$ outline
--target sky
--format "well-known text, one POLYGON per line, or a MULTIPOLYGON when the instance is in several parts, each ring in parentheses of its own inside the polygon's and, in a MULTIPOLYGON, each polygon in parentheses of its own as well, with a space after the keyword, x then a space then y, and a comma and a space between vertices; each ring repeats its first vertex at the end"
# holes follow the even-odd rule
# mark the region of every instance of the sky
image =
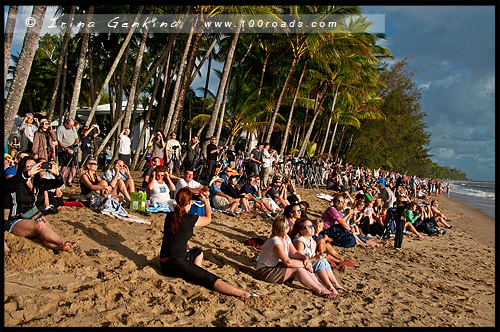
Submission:
MULTIPOLYGON (((469 179, 494 181, 495 157, 495 97, 495 7, 491 6, 361 6, 363 14, 385 14, 385 33, 388 39, 379 41, 381 45, 389 48, 396 59, 410 57, 410 68, 416 71, 414 80, 421 89, 422 96, 421 101, 422 111, 426 113, 427 130, 431 135, 430 152, 432 160, 439 165, 463 170, 469 179)), ((13 51, 21 48, 24 31, 16 26, 16 36, 13 43, 13 51)), ((217 90, 218 82, 215 75, 211 75, 210 90, 215 94, 217 90)), ((197 78, 193 83, 193 87, 204 86, 204 78, 197 78)), ((31 6, 20 7, 19 15, 23 12, 31 13, 31 6)), ((48 8, 47 17, 54 12, 54 8, 48 8)), ((221 69, 221 65, 213 64, 213 68, 221 69)), ((202 75, 206 76, 206 70, 202 70, 202 75)))
POLYGON ((427 115, 425 121, 428 126, 427 130, 431 135, 430 152, 432 160, 439 165, 463 170, 469 179, 494 181, 495 153, 495 8, 483 6, 361 6, 362 12, 368 14, 384 14, 387 40, 379 44, 389 48, 396 58, 410 57, 410 68, 417 71, 413 79, 421 89, 422 96, 420 102, 423 110, 427 115))

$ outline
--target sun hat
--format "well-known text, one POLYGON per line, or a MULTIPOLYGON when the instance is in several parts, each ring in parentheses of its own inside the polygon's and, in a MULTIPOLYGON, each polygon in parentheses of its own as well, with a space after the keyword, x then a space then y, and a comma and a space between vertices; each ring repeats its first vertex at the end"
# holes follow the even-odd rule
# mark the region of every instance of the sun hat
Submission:
POLYGON ((209 186, 212 186, 213 183, 218 181, 223 182, 223 179, 217 176, 215 177, 210 181, 209 186))

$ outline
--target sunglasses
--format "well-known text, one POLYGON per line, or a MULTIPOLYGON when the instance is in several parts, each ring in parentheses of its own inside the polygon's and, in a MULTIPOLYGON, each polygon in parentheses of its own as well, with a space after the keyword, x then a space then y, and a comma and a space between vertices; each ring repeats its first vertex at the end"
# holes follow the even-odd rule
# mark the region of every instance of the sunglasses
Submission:
POLYGON ((340 203, 344 203, 344 201, 342 200, 337 200, 336 202, 340 203))
POLYGON ((98 163, 96 162, 91 162, 93 163, 88 163, 88 165, 98 165, 98 163))
POLYGON ((27 117, 27 120, 32 120, 34 118, 30 117, 27 117))
POLYGON ((313 225, 310 225, 303 227, 302 230, 307 230, 308 229, 315 228, 315 226, 313 225))
POLYGON ((49 123, 47 122, 43 123, 41 124, 43 125, 49 125, 49 123))
POLYGON ((292 213, 298 213, 302 212, 302 209, 298 209, 296 210, 292 210, 292 213))
POLYGON ((29 169, 34 167, 35 165, 36 164, 32 164, 30 165, 25 165, 25 168, 29 169))

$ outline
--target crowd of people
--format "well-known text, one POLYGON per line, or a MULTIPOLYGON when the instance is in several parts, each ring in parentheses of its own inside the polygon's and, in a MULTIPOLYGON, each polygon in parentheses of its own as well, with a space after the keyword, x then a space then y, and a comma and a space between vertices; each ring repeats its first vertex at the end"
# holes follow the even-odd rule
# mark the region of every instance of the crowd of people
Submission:
POLYGON ((180 277, 222 293, 245 298, 258 296, 237 288, 202 268, 203 253, 200 247, 187 251, 187 244, 193 233, 193 228, 205 226, 211 222, 213 209, 234 216, 260 217, 273 220, 270 237, 265 241, 257 260, 255 278, 273 283, 287 283, 296 279, 319 296, 330 299, 339 296, 338 290, 345 290, 334 274, 356 264, 355 259, 346 259, 335 250, 333 246, 349 248, 354 246, 384 248, 391 237, 395 237, 395 247, 401 247, 402 234, 408 231, 424 241, 429 236, 444 235, 452 227, 432 196, 441 196, 443 189, 442 182, 432 179, 421 179, 379 169, 371 169, 323 160, 313 162, 321 167, 321 182, 336 193, 328 198, 329 205, 319 218, 308 217, 309 203, 302 200, 295 186, 302 181, 300 174, 284 171, 283 165, 294 164, 294 158, 280 156, 266 143, 259 143, 247 154, 237 155, 232 144, 227 150, 217 144, 216 136, 209 139, 201 172, 195 172, 202 156, 199 137, 193 136, 184 155, 174 132, 165 140, 161 131, 156 132, 147 144, 149 155, 141 186, 136 186, 130 170, 131 152, 130 130, 126 128, 119 134, 118 159, 111 161, 111 147, 106 147, 106 165, 114 164, 100 175, 98 159, 93 155, 92 140, 100 133, 98 125, 84 126, 79 132, 73 119, 67 119, 54 131, 48 120, 42 119, 34 125, 33 115, 27 114, 23 123, 23 137, 8 143, 10 161, 4 165, 6 206, 9 210, 7 232, 20 236, 40 238, 47 247, 59 251, 70 251, 79 243, 61 238, 49 225, 46 215, 64 210, 63 191, 77 180, 83 197, 87 199, 93 196, 109 197, 124 204, 129 204, 133 191, 145 191, 150 202, 167 208, 160 258, 161 268, 166 275, 180 277), (190 207, 199 200, 204 208, 202 213, 193 214, 190 207), (82 167, 81 177, 77 177, 77 167, 82 167), (81 158, 77 157, 80 146, 81 158), (424 201, 418 204, 416 198, 424 201))

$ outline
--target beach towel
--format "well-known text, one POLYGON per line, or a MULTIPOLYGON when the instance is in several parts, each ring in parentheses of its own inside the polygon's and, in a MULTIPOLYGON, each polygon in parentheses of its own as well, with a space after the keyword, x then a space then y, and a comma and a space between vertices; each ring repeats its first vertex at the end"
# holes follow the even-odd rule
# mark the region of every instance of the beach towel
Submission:
POLYGON ((320 193, 316 195, 318 196, 317 197, 321 199, 323 199, 329 201, 329 202, 333 200, 334 197, 330 195, 321 193, 320 193))
POLYGON ((120 203, 108 196, 105 201, 101 204, 100 209, 101 213, 107 215, 114 217, 121 220, 127 221, 147 224, 151 224, 151 222, 134 215, 129 215, 126 210, 122 207, 120 203))
POLYGON ((155 202, 150 207, 146 208, 146 211, 149 212, 157 213, 158 212, 169 212, 173 211, 171 210, 166 206, 162 205, 161 203, 155 202))

